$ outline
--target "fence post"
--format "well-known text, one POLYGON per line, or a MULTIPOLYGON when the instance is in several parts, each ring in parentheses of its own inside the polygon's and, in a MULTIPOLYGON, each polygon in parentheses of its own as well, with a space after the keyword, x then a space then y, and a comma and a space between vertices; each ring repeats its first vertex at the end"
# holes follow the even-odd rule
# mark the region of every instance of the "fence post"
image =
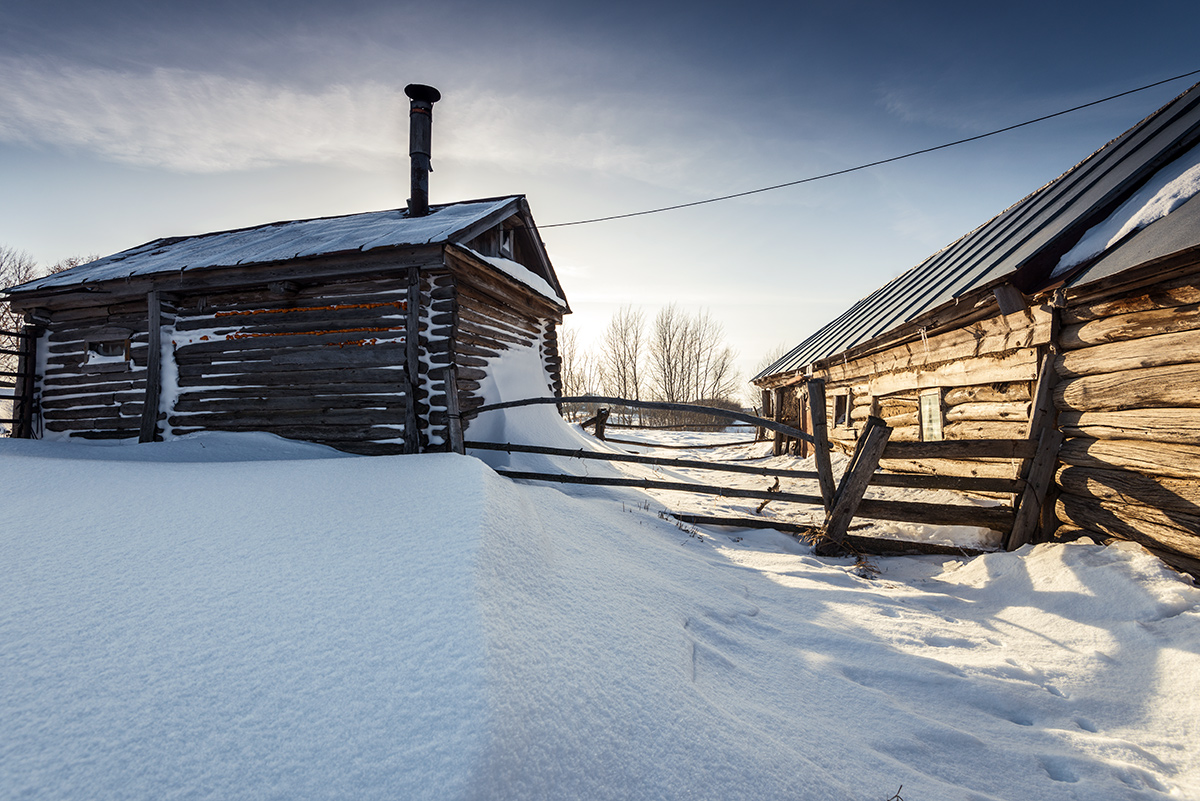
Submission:
POLYGON ((835 493, 835 486, 832 474, 827 426, 824 381, 818 378, 811 378, 807 383, 809 406, 811 418, 815 465, 817 469, 822 497, 827 514, 832 511, 835 493))
POLYGON ((879 421, 867 426, 857 445, 855 456, 842 480, 833 509, 828 515, 821 534, 838 548, 843 548, 849 526, 870 482, 889 439, 892 429, 879 421))
POLYGON ((602 441, 605 439, 605 425, 610 413, 609 408, 599 408, 595 420, 595 436, 602 441))

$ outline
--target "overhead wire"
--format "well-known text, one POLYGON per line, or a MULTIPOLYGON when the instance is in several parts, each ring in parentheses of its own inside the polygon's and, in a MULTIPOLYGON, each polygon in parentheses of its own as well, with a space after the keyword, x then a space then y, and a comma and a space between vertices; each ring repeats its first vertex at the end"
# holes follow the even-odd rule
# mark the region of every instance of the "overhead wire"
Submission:
POLYGON ((542 229, 568 227, 649 215, 715 203, 777 190, 839 176, 980 140, 1062 116, 1175 81, 1200 74, 1198 69, 1086 103, 984 133, 835 171, 778 184, 710 198, 638 211, 538 226, 542 229))

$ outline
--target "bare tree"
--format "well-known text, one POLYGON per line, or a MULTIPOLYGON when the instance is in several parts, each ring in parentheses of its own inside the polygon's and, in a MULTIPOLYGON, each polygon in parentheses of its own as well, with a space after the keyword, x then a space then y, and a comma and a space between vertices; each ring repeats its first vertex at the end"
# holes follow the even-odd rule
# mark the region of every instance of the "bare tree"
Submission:
MULTIPOLYGON (((642 364, 644 359, 644 339, 645 319, 643 311, 625 305, 611 319, 601 344, 598 368, 600 380, 605 394, 633 400, 640 400, 643 390, 642 364)), ((630 413, 617 413, 629 423, 630 413)))
POLYGON ((733 364, 735 353, 725 344, 723 327, 706 310, 691 316, 673 304, 660 310, 652 326, 648 351, 649 381, 658 400, 680 403, 693 402, 701 399, 728 400, 736 393, 738 377, 733 364))
MULTIPOLYGON (((578 333, 576 329, 563 327, 559 332, 559 348, 563 389, 563 396, 572 397, 598 393, 599 385, 596 364, 593 355, 582 349, 578 341, 578 333)), ((576 404, 569 404, 563 407, 569 419, 577 412, 583 412, 590 416, 595 410, 586 405, 576 404)))

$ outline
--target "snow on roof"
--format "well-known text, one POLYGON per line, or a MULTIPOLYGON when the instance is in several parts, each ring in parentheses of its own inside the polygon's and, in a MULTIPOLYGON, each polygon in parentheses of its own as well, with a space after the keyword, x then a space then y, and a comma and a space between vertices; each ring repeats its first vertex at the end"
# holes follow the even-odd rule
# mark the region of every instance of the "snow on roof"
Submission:
POLYGON ((367 251, 378 248, 430 244, 449 241, 460 231, 517 200, 519 195, 499 198, 432 206, 427 217, 409 218, 406 210, 389 210, 315 219, 280 222, 248 228, 186 237, 157 240, 14 288, 18 290, 45 289, 162 273, 217 267, 263 263, 350 251, 367 251))
POLYGON ((566 302, 552 286, 543 278, 535 274, 523 265, 511 259, 498 256, 487 256, 465 246, 460 247, 499 271, 541 295, 565 306, 566 302))

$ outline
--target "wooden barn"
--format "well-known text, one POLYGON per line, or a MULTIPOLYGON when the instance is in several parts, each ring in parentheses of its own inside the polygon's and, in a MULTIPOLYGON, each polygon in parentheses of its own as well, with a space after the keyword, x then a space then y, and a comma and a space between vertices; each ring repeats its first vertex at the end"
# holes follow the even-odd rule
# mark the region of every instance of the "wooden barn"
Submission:
POLYGON ((7 291, 7 300, 27 319, 17 395, 16 436, 150 441, 200 431, 265 431, 368 455, 462 449, 463 411, 499 399, 493 372, 508 358, 536 359, 542 366, 546 394, 561 392, 556 332, 568 307, 524 197, 514 196, 428 206, 429 121, 437 90, 409 86, 412 108, 413 195, 407 209, 269 224, 245 229, 158 240, 7 291))
MULTIPOLYGON (((1200 190, 1200 90, 1195 86, 1056 179, 857 303, 754 378, 769 414, 807 431, 806 379, 823 378, 831 440, 850 448, 867 420, 884 420, 894 442, 975 442, 946 450, 953 458, 891 458, 886 450, 880 465, 885 472, 1023 479, 1029 474, 1030 448, 1003 455, 995 443, 1026 439, 1048 448, 1049 487, 1038 493, 1040 522, 1029 538, 1085 536, 1136 540, 1178 567, 1200 575, 1200 202, 1192 199, 1200 190)), ((1008 546, 1021 545, 1027 537, 1014 536, 1008 546)))

